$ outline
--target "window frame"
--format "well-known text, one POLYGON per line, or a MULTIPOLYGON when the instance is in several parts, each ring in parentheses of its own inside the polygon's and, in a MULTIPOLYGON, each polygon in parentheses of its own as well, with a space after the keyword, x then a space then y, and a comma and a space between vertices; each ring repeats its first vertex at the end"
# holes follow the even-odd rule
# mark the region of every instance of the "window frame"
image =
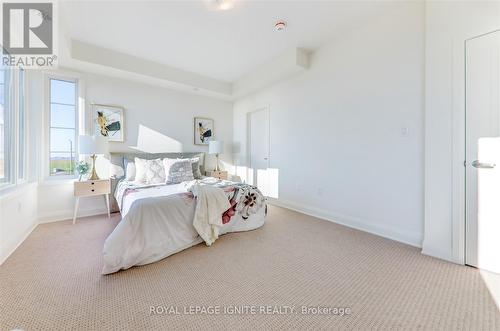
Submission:
POLYGON ((4 173, 4 178, 0 178, 0 188, 10 187, 11 185, 15 184, 14 179, 15 177, 12 173, 12 164, 15 159, 12 154, 11 141, 13 140, 14 134, 13 129, 15 129, 15 125, 13 125, 12 115, 15 114, 15 106, 12 86, 16 86, 13 80, 13 69, 9 67, 0 68, 4 71, 4 80, 3 84, 4 94, 4 109, 3 120, 4 124, 3 133, 4 144, 3 149, 4 157, 3 161, 4 173), (14 108, 10 105, 14 103, 14 108))
POLYGON ((15 98, 17 104, 16 109, 16 143, 16 162, 15 166, 16 172, 16 182, 20 184, 28 182, 28 160, 27 162, 28 154, 27 152, 28 148, 28 121, 27 98, 26 69, 22 68, 18 68, 16 78, 17 76, 16 83, 17 91, 15 98), (21 96, 24 97, 23 106, 23 119, 21 119, 21 96), (22 164, 23 170, 23 175, 21 176, 20 168, 22 164), (21 135, 23 140, 23 145, 21 151, 21 135), (21 120, 23 123, 23 132, 21 129, 21 120), (21 95, 21 87, 24 93, 21 95), (22 87, 21 84, 21 75, 22 77, 22 87))
POLYGON ((51 80, 56 80, 74 83, 75 87, 75 140, 74 152, 75 156, 73 162, 79 159, 78 146, 78 138, 80 130, 80 125, 82 109, 82 105, 80 103, 82 92, 81 79, 76 75, 57 73, 49 73, 45 75, 44 83, 45 87, 45 114, 44 129, 45 135, 44 164, 42 178, 47 181, 62 181, 73 180, 78 177, 75 173, 66 175, 52 175, 50 167, 50 157, 51 151, 50 147, 51 127, 51 80))
POLYGON ((4 152, 4 172, 8 174, 5 178, 0 180, 0 192, 1 194, 28 181, 28 173, 27 151, 29 143, 27 126, 28 124, 28 117, 27 104, 28 98, 26 90, 26 71, 21 68, 3 67, 8 76, 10 87, 4 97, 4 106, 9 105, 3 109, 8 109, 4 114, 4 126, 6 121, 8 125, 4 127, 4 131, 9 132, 5 137, 6 144, 4 152), (24 133, 20 129, 20 99, 21 95, 20 90, 20 80, 21 72, 23 73, 24 103, 24 133), (23 134, 24 144, 24 152, 22 162, 20 159, 20 147, 21 133, 23 134), (19 178, 19 167, 22 163, 24 174, 23 178, 19 178), (7 154, 8 160, 5 156, 7 154), (6 102, 8 99, 8 104, 6 102))

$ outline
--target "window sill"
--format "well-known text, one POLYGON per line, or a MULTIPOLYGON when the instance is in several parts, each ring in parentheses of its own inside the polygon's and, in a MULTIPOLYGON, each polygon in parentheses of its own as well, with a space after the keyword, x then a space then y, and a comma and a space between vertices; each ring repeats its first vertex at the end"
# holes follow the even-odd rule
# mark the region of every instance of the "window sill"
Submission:
POLYGON ((76 180, 77 182, 78 178, 73 176, 63 176, 65 177, 52 178, 48 177, 41 181, 39 185, 43 187, 43 186, 47 186, 66 185, 72 185, 76 180))
POLYGON ((24 193, 26 190, 32 187, 36 187, 38 183, 34 182, 23 182, 25 183, 13 184, 7 184, 0 186, 0 199, 9 198, 9 197, 24 193))
POLYGON ((18 185, 17 185, 13 183, 3 183, 1 184, 0 185, 0 195, 6 194, 7 193, 16 189, 18 185))

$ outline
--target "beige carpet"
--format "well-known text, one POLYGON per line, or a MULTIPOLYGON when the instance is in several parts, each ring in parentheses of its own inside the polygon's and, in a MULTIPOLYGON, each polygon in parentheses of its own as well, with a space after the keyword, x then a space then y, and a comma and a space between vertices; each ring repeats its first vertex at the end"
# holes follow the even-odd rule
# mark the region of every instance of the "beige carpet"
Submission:
POLYGON ((103 216, 80 219, 74 227, 69 221, 39 225, 25 242, 0 268, 0 329, 5 330, 16 328, 27 330, 98 329, 330 329, 407 329, 438 330, 443 329, 500 330, 500 314, 478 271, 421 255, 416 248, 283 209, 270 206, 268 222, 263 228, 250 232, 225 235, 211 247, 199 245, 153 264, 105 276, 100 275, 102 262, 100 253, 104 240, 118 220, 118 215, 110 221, 103 216), (282 315, 249 314, 205 315, 186 315, 181 313, 185 306, 219 305, 222 309, 237 305, 272 306, 295 306, 295 313, 282 315), (352 311, 350 315, 302 315, 300 306, 349 307, 352 311), (150 315, 150 306, 177 306, 181 315, 150 315))

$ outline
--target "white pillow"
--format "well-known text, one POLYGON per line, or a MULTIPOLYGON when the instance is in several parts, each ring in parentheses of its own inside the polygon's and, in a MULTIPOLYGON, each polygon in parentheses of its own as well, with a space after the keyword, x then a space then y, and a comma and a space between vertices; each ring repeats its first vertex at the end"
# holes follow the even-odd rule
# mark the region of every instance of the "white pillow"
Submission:
POLYGON ((134 162, 136 169, 136 175, 134 181, 140 183, 146 182, 145 181, 146 165, 146 161, 148 160, 137 158, 138 157, 134 158, 134 162))
POLYGON ((109 171, 110 177, 115 178, 119 178, 123 176, 124 176, 123 168, 117 165, 111 164, 110 165, 110 169, 109 171))
POLYGON ((136 177, 136 170, 135 163, 131 162, 128 162, 126 168, 126 172, 125 174, 126 178, 124 178, 128 181, 134 181, 136 177))
POLYGON ((193 175, 191 159, 170 159, 166 158, 163 159, 164 171, 165 169, 166 184, 177 184, 186 181, 191 181, 195 179, 193 175))
POLYGON ((157 184, 165 182, 165 172, 163 164, 162 159, 156 159, 150 160, 135 158, 134 160, 136 171, 135 182, 146 184, 157 184))

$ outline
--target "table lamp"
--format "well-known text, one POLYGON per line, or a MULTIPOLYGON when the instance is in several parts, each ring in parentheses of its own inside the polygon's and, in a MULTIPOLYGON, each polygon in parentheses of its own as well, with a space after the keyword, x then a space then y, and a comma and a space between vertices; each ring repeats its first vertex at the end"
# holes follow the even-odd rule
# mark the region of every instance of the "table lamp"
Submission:
POLYGON ((222 154, 223 152, 223 142, 221 141, 209 141, 209 154, 215 154, 216 156, 216 166, 215 171, 219 171, 219 154, 222 154))
POLYGON ((87 179, 92 180, 99 180, 98 176, 95 169, 95 162, 97 155, 107 154, 108 150, 107 141, 104 137, 85 135, 80 135, 78 140, 79 154, 84 155, 91 155, 92 160, 92 167, 91 176, 87 179))

